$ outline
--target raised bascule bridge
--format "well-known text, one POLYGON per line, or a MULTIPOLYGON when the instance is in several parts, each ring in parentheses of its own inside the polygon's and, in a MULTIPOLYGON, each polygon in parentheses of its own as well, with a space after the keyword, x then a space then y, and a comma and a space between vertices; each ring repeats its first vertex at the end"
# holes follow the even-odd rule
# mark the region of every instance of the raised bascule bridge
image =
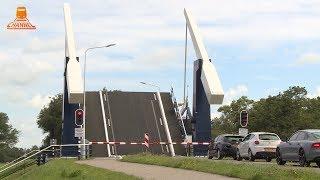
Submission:
MULTIPOLYGON (((86 92, 87 104, 86 139, 92 142, 93 141, 105 142, 109 141, 114 142, 125 142, 126 144, 107 145, 93 144, 92 147, 92 156, 105 156, 129 154, 145 152, 147 151, 156 154, 166 154, 170 155, 169 149, 167 145, 158 144, 161 142, 167 142, 167 139, 162 116, 156 94, 152 92, 133 92, 111 91, 100 91, 96 92, 86 92), (137 145, 130 143, 139 143, 143 142, 144 135, 146 132, 149 136, 150 146, 148 149, 146 146, 137 144, 137 145)), ((181 124, 178 120, 171 93, 162 92, 161 95, 163 105, 171 136, 173 142, 183 142, 184 136, 181 124)), ((186 151, 184 147, 179 144, 173 146, 176 155, 186 155, 186 151)))
MULTIPOLYGON (((64 85, 63 117, 62 144, 91 144, 90 154, 95 157, 109 157, 115 155, 121 155, 145 152, 150 152, 156 154, 167 154, 172 156, 179 155, 190 155, 202 156, 207 154, 207 146, 211 139, 211 131, 210 104, 221 104, 223 100, 224 94, 217 71, 208 56, 199 31, 190 13, 186 9, 184 12, 186 23, 186 43, 188 29, 198 59, 194 61, 193 84, 193 103, 192 110, 189 108, 187 99, 184 94, 183 103, 178 103, 172 89, 168 92, 138 92, 116 91, 109 90, 86 92, 79 59, 76 55, 75 43, 73 33, 70 9, 69 5, 65 4, 64 8, 65 26, 66 33, 64 85), (79 116, 74 112, 78 112, 77 109, 84 110, 84 124, 80 124, 74 123, 79 116), (85 129, 85 133, 79 137, 79 130, 85 129)), ((78 156, 80 152, 77 147, 62 147, 62 156, 78 156)), ((85 148, 81 148, 81 156, 86 154, 85 148)))

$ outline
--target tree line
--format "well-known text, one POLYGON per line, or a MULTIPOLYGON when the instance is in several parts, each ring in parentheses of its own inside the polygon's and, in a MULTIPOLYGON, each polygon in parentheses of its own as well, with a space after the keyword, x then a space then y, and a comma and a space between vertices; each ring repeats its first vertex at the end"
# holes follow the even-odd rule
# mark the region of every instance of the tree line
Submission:
POLYGON ((6 113, 0 112, 0 162, 5 162, 10 161, 20 156, 24 153, 24 150, 21 148, 14 147, 18 140, 19 131, 12 126, 9 122, 9 118, 6 113))
POLYGON ((236 100, 232 101, 230 105, 221 106, 218 110, 221 114, 221 116, 213 119, 213 125, 212 132, 213 136, 223 133, 238 133, 238 129, 240 128, 239 118, 241 110, 247 110, 249 115, 249 121, 248 126, 249 132, 259 131, 266 132, 273 132, 279 135, 282 140, 287 140, 295 131, 303 129, 320 129, 320 97, 310 98, 307 95, 307 90, 303 87, 297 86, 293 86, 284 91, 272 96, 270 95, 266 98, 262 98, 258 100, 252 100, 245 96, 243 96, 236 100))

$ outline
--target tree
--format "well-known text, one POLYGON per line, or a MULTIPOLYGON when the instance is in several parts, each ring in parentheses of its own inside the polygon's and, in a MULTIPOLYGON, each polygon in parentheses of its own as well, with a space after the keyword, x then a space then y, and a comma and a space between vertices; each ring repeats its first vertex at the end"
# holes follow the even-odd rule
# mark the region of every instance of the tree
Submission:
POLYGON ((6 113, 4 113, 0 112, 0 144, 4 144, 10 147, 13 147, 18 141, 18 137, 19 131, 12 127, 13 126, 9 124, 9 119, 6 113))
POLYGON ((26 152, 24 153, 28 153, 35 150, 39 150, 41 148, 36 145, 31 146, 33 147, 23 150, 26 152))
POLYGON ((15 158, 21 154, 21 149, 20 149, 13 147, 18 141, 18 139, 19 131, 16 129, 12 127, 13 126, 9 124, 9 119, 6 113, 4 113, 0 112, 0 162, 4 162, 9 161, 15 158))
MULTIPOLYGON (((62 94, 58 94, 53 97, 51 97, 51 99, 48 105, 44 106, 40 111, 37 118, 37 123, 39 128, 43 130, 43 133, 48 133, 48 135, 43 139, 43 143, 45 146, 49 145, 50 139, 54 139, 53 138, 57 140, 57 144, 61 144, 62 124, 62 112, 63 96, 62 94)), ((107 91, 110 92, 120 92, 120 90, 114 90, 112 91, 107 91)), ((104 91, 107 88, 103 88, 104 91)))
POLYGON ((267 131, 277 133, 282 139, 286 139, 294 132, 300 129, 303 129, 307 127, 312 127, 311 124, 306 122, 304 106, 308 100, 306 97, 307 93, 306 89, 298 86, 294 86, 283 92, 275 96, 270 96, 265 99, 261 99, 255 103, 251 112, 250 120, 249 129, 253 131, 267 131))
POLYGON ((222 106, 217 110, 223 114, 218 120, 218 128, 222 129, 221 132, 228 133, 236 133, 239 126, 239 112, 244 109, 247 109, 249 113, 249 119, 248 128, 250 132, 257 131, 264 131, 277 133, 283 140, 287 139, 296 131, 301 129, 318 128, 320 125, 319 118, 320 120, 320 97, 312 99, 307 98, 307 92, 304 87, 294 86, 274 96, 268 96, 267 98, 263 98, 255 102, 244 97, 232 102, 230 105, 222 106))
MULTIPOLYGON (((239 124, 239 120, 240 112, 243 110, 251 111, 250 110, 254 101, 245 96, 243 96, 236 100, 232 101, 230 105, 226 105, 222 106, 218 109, 218 112, 222 113, 221 117, 217 118, 214 119, 214 131, 224 133, 237 133, 240 126, 239 124)), ((216 133, 213 134, 216 135, 216 133)))
POLYGON ((51 98, 51 99, 50 103, 42 108, 37 118, 37 121, 38 127, 42 129, 44 133, 48 133, 48 134, 43 141, 44 144, 48 146, 50 139, 54 138, 55 139, 56 139, 58 144, 61 144, 61 140, 62 122, 62 109, 63 97, 62 93, 57 95, 51 98))

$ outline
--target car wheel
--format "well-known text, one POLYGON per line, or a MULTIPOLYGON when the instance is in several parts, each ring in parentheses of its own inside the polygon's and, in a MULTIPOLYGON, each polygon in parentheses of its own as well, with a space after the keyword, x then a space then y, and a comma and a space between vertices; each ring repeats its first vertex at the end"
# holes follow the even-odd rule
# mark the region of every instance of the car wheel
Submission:
POLYGON ((285 165, 286 163, 286 161, 283 161, 281 156, 280 151, 278 148, 276 151, 276 161, 278 165, 285 165))
POLYGON ((217 153, 217 159, 221 160, 223 157, 222 153, 218 148, 217 153))
POLYGON ((304 151, 302 150, 304 149, 300 149, 299 152, 299 164, 302 168, 303 167, 307 165, 311 163, 307 162, 304 151))
POLYGON ((240 154, 239 149, 237 149, 236 156, 236 160, 238 161, 242 161, 243 158, 242 158, 240 154))
POLYGON ((213 157, 210 153, 209 149, 208 152, 208 156, 207 154, 208 158, 208 159, 212 159, 213 157))
POLYGON ((251 161, 255 161, 255 157, 252 153, 250 148, 248 151, 249 159, 251 161))
POLYGON ((308 167, 310 167, 311 163, 312 162, 307 161, 305 166, 308 167))
POLYGON ((320 168, 320 161, 316 161, 317 166, 320 168))
POLYGON ((272 160, 271 156, 270 158, 269 156, 267 159, 266 157, 266 162, 271 162, 272 160))
POLYGON ((233 157, 233 160, 237 160, 237 156, 235 155, 231 156, 233 157))

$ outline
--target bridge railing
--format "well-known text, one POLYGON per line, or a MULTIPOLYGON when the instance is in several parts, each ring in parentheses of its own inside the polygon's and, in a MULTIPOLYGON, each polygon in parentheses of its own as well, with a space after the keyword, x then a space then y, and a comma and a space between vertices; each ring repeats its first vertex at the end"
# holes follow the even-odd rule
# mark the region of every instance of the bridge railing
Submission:
MULTIPOLYGON (((52 151, 48 149, 55 147, 59 147, 61 150, 61 147, 65 147, 76 146, 76 147, 83 146, 83 144, 64 144, 66 145, 51 145, 41 150, 35 150, 28 153, 0 167, 0 175, 6 171, 16 166, 21 164, 31 158, 34 157, 39 154, 48 151, 52 151)), ((89 144, 84 144, 86 146, 91 145, 89 144)))

